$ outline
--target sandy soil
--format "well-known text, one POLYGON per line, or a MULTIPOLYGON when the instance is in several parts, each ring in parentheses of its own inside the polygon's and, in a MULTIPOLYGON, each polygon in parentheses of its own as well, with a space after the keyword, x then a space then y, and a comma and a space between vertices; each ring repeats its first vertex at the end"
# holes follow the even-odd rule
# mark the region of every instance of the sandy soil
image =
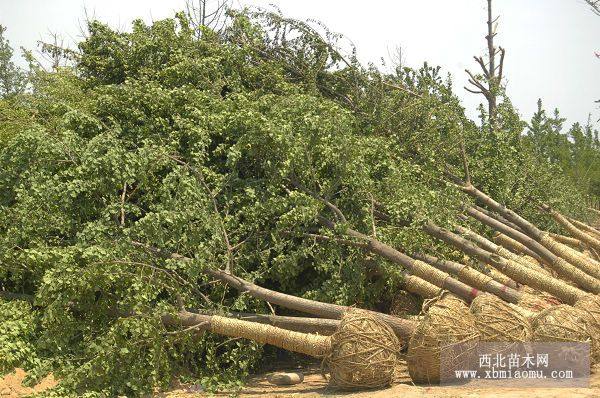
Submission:
POLYGON ((5 398, 18 398, 30 395, 36 392, 40 392, 50 388, 54 387, 57 383, 52 374, 49 375, 40 381, 37 385, 32 388, 23 386, 22 383, 26 376, 26 372, 22 369, 17 368, 13 372, 6 375, 0 379, 0 397, 5 398))
MULTIPOLYGON (((496 388, 475 388, 466 386, 456 387, 442 387, 420 386, 413 385, 409 377, 405 366, 399 368, 397 376, 397 384, 387 389, 354 393, 348 393, 327 389, 327 382, 321 375, 318 368, 312 368, 304 369, 304 382, 293 386, 274 386, 267 381, 267 374, 261 375, 251 379, 247 385, 240 393, 241 398, 257 398, 261 397, 274 398, 318 398, 322 397, 377 398, 396 397, 409 398, 435 397, 450 398, 518 398, 522 397, 531 398, 600 398, 600 367, 594 371, 591 379, 590 388, 512 388, 508 387, 496 388)), ((172 398, 191 398, 208 397, 209 395, 192 391, 196 386, 188 386, 161 395, 161 397, 172 398)), ((224 396, 229 395, 224 393, 216 396, 224 396)))
MULTIPOLYGON (((318 367, 313 366, 302 369, 305 376, 302 383, 292 386, 277 386, 270 384, 267 380, 267 374, 260 375, 251 379, 246 386, 238 395, 243 398, 310 398, 333 397, 356 398, 382 398, 391 397, 414 398, 428 398, 432 397, 449 398, 595 398, 600 397, 600 367, 592 373, 590 388, 503 388, 443 387, 416 386, 411 383, 405 366, 399 367, 397 377, 397 384, 387 389, 354 393, 349 393, 332 390, 327 388, 327 382, 321 375, 318 367)), ((42 380, 39 384, 32 388, 21 386, 26 374, 21 368, 16 370, 0 379, 0 398, 23 398, 35 392, 39 392, 57 385, 57 381, 50 375, 42 380)), ((156 396, 164 398, 203 398, 215 395, 199 392, 200 387, 192 385, 187 385, 156 396)), ((222 397, 231 396, 231 392, 215 394, 222 397)), ((280 369, 280 371, 296 371, 299 369, 280 369)))

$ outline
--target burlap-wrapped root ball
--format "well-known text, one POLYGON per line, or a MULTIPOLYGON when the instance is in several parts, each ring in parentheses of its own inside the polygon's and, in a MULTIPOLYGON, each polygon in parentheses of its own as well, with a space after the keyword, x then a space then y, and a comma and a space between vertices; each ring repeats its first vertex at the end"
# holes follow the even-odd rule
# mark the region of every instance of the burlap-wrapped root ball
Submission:
POLYGON ((422 301, 415 295, 406 291, 400 290, 393 296, 390 305, 389 310, 389 314, 398 317, 405 318, 410 315, 417 315, 421 311, 422 301))
POLYGON ((598 354, 597 349, 597 342, 595 345, 592 340, 593 328, 590 324, 590 320, 586 312, 578 308, 563 304, 548 309, 535 316, 532 322, 533 330, 533 340, 540 342, 590 342, 590 358, 591 364, 597 363, 598 354))
POLYGON ((348 312, 342 317, 339 328, 331 337, 331 352, 324 360, 330 372, 330 383, 335 387, 343 389, 387 387, 392 383, 397 362, 397 356, 402 347, 400 342, 390 327, 380 319, 364 311, 354 310, 348 312))
POLYGON ((429 305, 429 309, 423 320, 416 329, 410 340, 407 359, 409 373, 414 383, 422 383, 437 384, 440 380, 441 349, 456 343, 461 343, 461 347, 465 348, 465 352, 459 353, 454 360, 458 364, 474 350, 475 350, 479 335, 476 330, 474 318, 464 302, 452 295, 444 295, 434 303, 429 305))
POLYGON ((525 342, 530 340, 532 335, 532 329, 531 324, 524 311, 519 309, 514 306, 491 294, 481 294, 472 301, 470 309, 474 317, 477 330, 479 332, 481 341, 492 342, 525 342))
POLYGON ((589 294, 580 299, 575 303, 574 307, 580 309, 585 313, 592 340, 591 355, 591 363, 600 363, 600 296, 591 294, 589 294))

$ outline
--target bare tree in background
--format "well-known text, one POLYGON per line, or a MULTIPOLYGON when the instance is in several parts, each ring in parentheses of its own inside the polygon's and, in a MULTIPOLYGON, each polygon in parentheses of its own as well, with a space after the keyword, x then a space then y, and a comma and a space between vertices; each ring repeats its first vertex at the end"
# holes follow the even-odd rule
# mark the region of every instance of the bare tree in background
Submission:
POLYGON ((53 32, 48 32, 49 37, 51 41, 38 41, 38 44, 41 48, 41 54, 44 59, 51 64, 52 70, 57 70, 61 65, 61 63, 66 62, 67 58, 66 55, 66 51, 64 44, 64 38, 58 34, 53 32))
POLYGON ((231 4, 231 0, 186 0, 186 13, 192 24, 200 36, 201 33, 199 28, 204 27, 209 27, 216 31, 220 31, 225 23, 226 16, 226 12, 229 8, 231 4))
POLYGON ((505 51, 502 47, 496 48, 494 44, 494 38, 496 35, 497 21, 499 17, 492 18, 492 0, 487 0, 487 15, 488 13, 487 23, 488 31, 486 36, 488 51, 488 62, 486 63, 482 56, 474 56, 475 61, 478 63, 482 71, 482 75, 475 75, 468 70, 465 70, 469 77, 469 82, 472 87, 465 87, 466 90, 472 93, 484 95, 488 104, 488 110, 489 126, 491 133, 495 130, 497 107, 497 97, 503 75, 503 67, 505 51))
POLYGON ((600 16, 600 0, 585 0, 586 3, 591 7, 593 12, 600 16))

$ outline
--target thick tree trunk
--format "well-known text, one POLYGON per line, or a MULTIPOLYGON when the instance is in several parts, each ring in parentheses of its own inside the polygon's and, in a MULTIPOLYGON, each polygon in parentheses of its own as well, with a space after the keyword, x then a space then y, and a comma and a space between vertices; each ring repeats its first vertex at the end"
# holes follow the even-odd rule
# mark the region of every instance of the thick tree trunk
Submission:
POLYGON ((440 259, 434 256, 419 253, 413 255, 414 258, 428 263, 443 271, 455 276, 463 282, 478 289, 495 295, 510 303, 518 303, 522 295, 522 293, 510 287, 497 282, 493 278, 466 265, 447 260, 440 259))
POLYGON ((600 239, 600 231, 582 222, 572 218, 568 218, 569 221, 578 228, 583 231, 587 233, 597 239, 600 239))
MULTIPOLYGON (((330 335, 334 333, 339 326, 340 321, 335 319, 297 317, 270 315, 243 313, 234 313, 226 315, 229 317, 246 321, 267 324, 281 328, 298 332, 326 335, 330 335)), ((174 314, 165 314, 162 318, 164 324, 174 326, 180 326, 186 328, 198 327, 198 330, 209 330, 209 326, 205 323, 210 320, 210 315, 196 313, 184 310, 174 314)))
POLYGON ((185 311, 175 315, 167 315, 163 316, 163 322, 174 325, 179 324, 185 324, 196 327, 199 330, 208 330, 215 333, 227 336, 239 338, 244 338, 265 344, 270 344, 291 351, 301 353, 315 357, 321 358, 328 354, 331 348, 329 337, 312 334, 298 332, 277 327, 271 325, 215 315, 207 315, 195 314, 185 311))
POLYGON ((528 285, 538 290, 550 293, 564 302, 569 304, 573 304, 580 298, 586 295, 587 293, 575 287, 569 285, 564 282, 538 272, 495 254, 489 252, 475 245, 464 238, 429 222, 424 227, 425 232, 461 250, 470 256, 477 258, 493 266, 517 282, 528 285))
MULTIPOLYGON (((477 220, 523 244, 538 254, 548 266, 549 266, 562 278, 573 282, 582 288, 597 294, 600 290, 600 283, 596 278, 588 274, 557 255, 539 242, 531 237, 519 232, 496 220, 489 217, 473 208, 467 208, 466 213, 477 220)), ((547 245, 552 247, 556 250, 558 243, 553 241, 549 242, 550 237, 546 234, 540 234, 541 238, 547 245)))
POLYGON ((543 206, 544 210, 548 212, 554 219, 558 223, 564 227, 573 237, 578 239, 596 250, 600 250, 600 241, 594 237, 580 230, 574 225, 565 217, 556 211, 552 209, 547 206, 543 206))
POLYGON ((550 233, 549 235, 554 239, 559 242, 569 246, 580 251, 584 249, 585 245, 580 240, 570 237, 554 233, 550 233))
MULTIPOLYGON (((350 307, 316 301, 302 298, 278 292, 261 287, 255 284, 221 270, 207 269, 206 268, 201 271, 207 275, 228 285, 241 292, 246 292, 253 297, 287 308, 325 318, 336 319, 340 319, 344 313, 353 308, 350 307)), ((400 338, 405 339, 409 339, 412 335, 416 326, 414 322, 389 315, 369 310, 365 310, 378 316, 389 325, 400 338)), ((158 255, 165 256, 182 261, 191 261, 191 259, 176 253, 165 254, 158 249, 149 247, 143 244, 133 243, 139 246, 142 246, 158 255)))
POLYGON ((492 239, 495 243, 500 245, 506 249, 511 251, 517 254, 527 255, 535 259, 540 263, 544 263, 542 257, 521 243, 515 240, 500 232, 496 232, 492 239))
POLYGON ((523 232, 520 227, 494 212, 486 209, 482 207, 475 205, 472 206, 472 207, 490 217, 518 231, 523 233, 523 232))
MULTIPOLYGON (((482 292, 453 278, 449 275, 421 261, 418 261, 379 241, 371 237, 349 228, 344 231, 349 235, 366 243, 360 246, 393 262, 406 268, 410 273, 431 283, 434 285, 447 290, 469 302, 482 292)), ((321 217, 320 222, 328 228, 335 230, 335 223, 331 221, 321 217)))

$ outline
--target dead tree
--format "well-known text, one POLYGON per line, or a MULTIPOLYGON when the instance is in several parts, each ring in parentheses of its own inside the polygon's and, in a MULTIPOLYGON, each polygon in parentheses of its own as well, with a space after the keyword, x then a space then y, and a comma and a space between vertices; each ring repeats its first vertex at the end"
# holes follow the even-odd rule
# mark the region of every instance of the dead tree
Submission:
POLYGON ((195 28, 198 35, 201 35, 201 27, 208 27, 216 31, 220 31, 222 28, 225 21, 227 11, 230 6, 231 0, 199 0, 195 1, 191 0, 186 0, 186 14, 189 19, 191 24, 195 28))
POLYGON ((482 56, 474 56, 475 61, 478 63, 482 71, 481 75, 474 74, 466 68, 465 70, 469 78, 468 81, 471 87, 463 87, 468 91, 475 94, 482 94, 485 98, 488 104, 488 115, 490 132, 495 131, 497 108, 497 97, 503 75, 503 67, 505 51, 502 47, 495 47, 494 42, 494 38, 496 35, 497 21, 499 17, 492 18, 492 0, 487 0, 487 14, 488 12, 487 25, 488 28, 486 38, 488 50, 488 60, 487 64, 482 56), (498 63, 496 57, 499 56, 498 63))

